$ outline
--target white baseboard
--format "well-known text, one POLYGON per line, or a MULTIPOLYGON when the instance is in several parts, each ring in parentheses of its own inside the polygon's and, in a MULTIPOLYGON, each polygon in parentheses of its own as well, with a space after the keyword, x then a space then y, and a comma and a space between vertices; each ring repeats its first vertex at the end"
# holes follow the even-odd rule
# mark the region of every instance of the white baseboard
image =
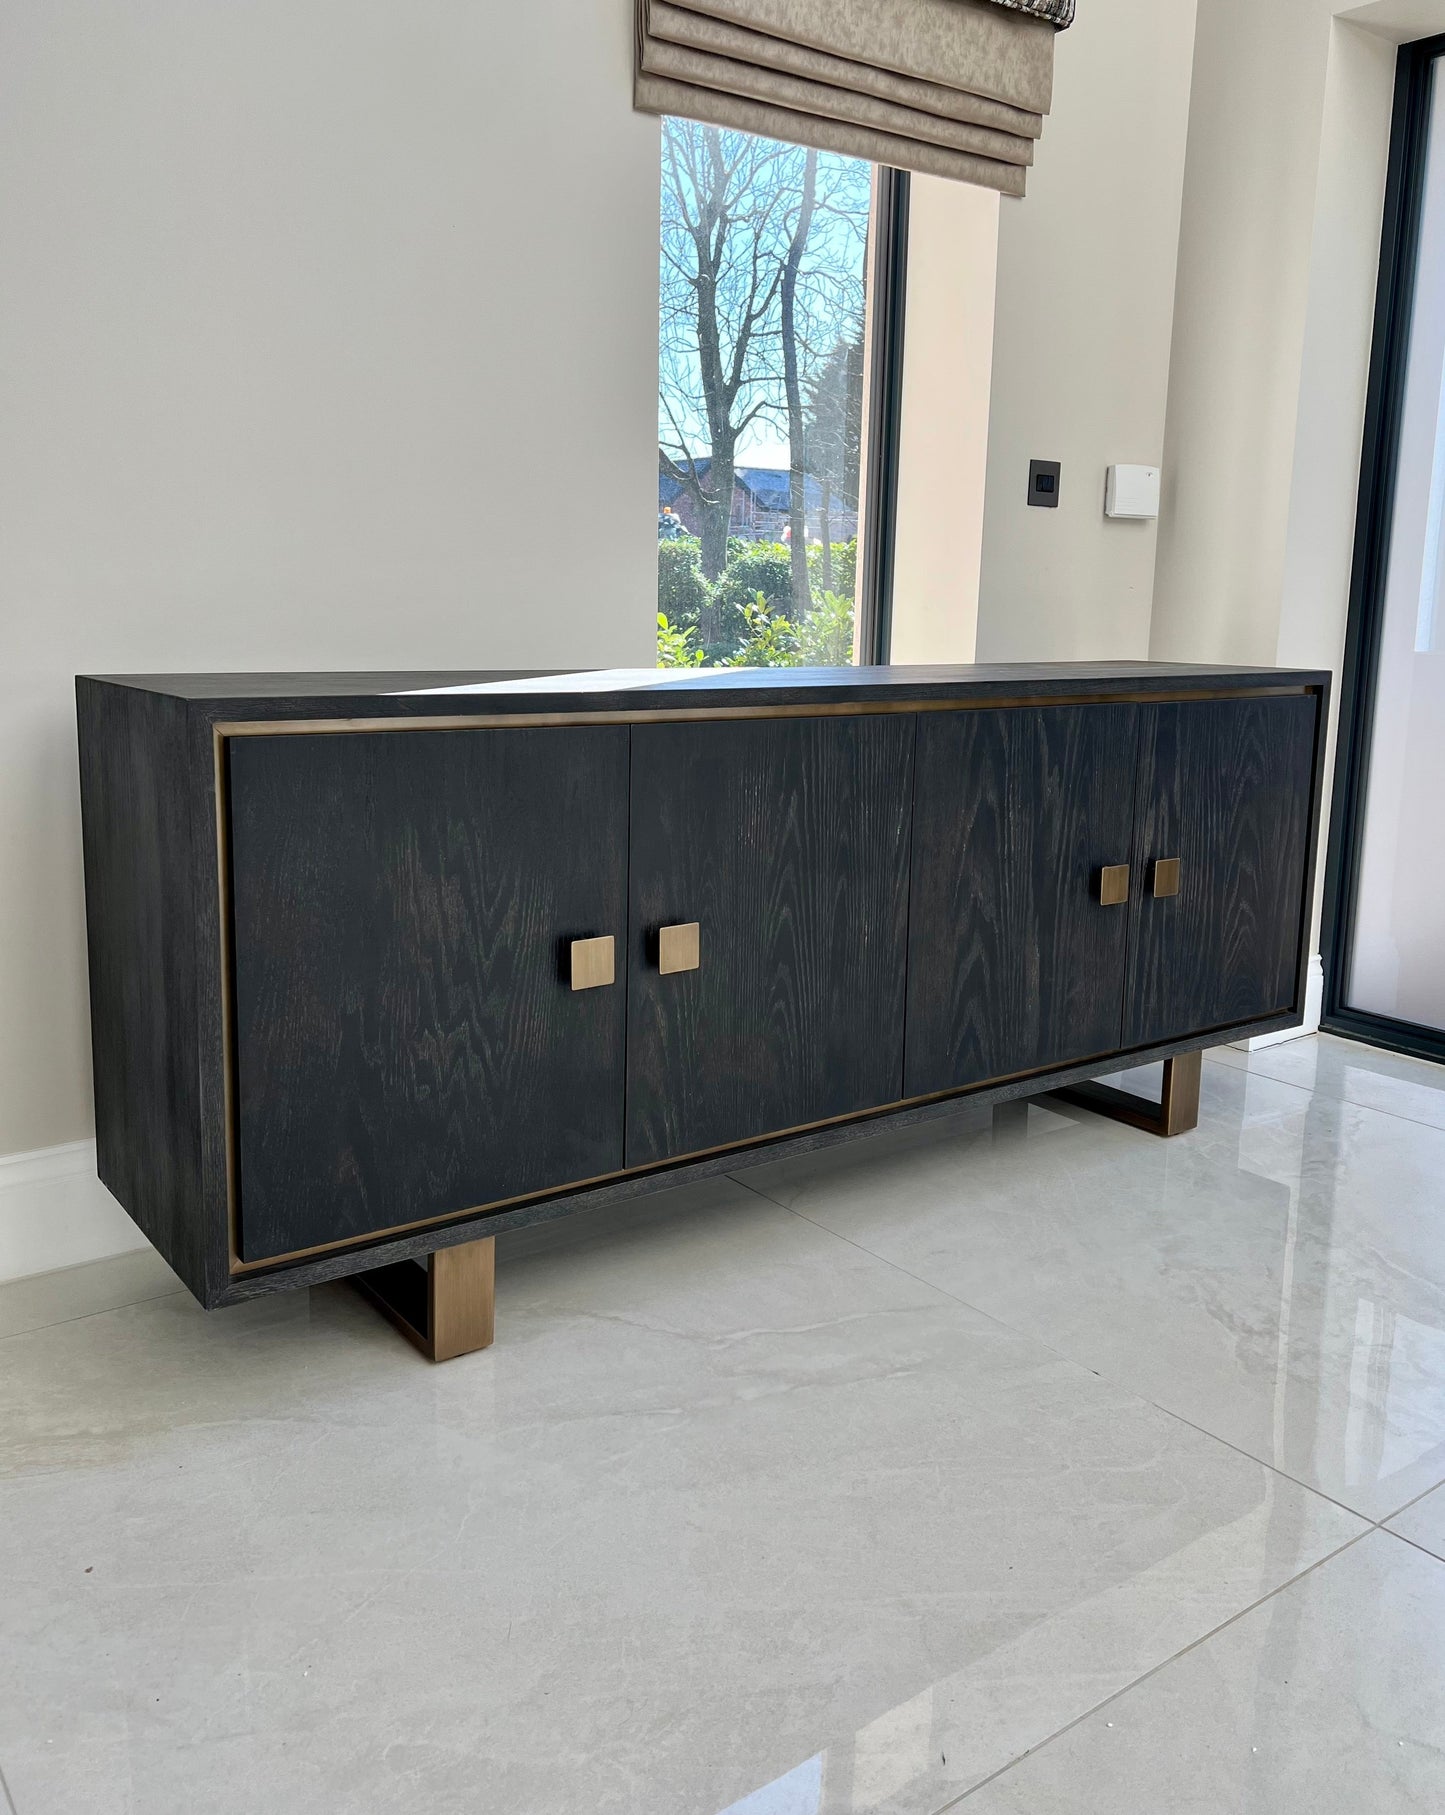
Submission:
POLYGON ((95 1142, 88 1140, 0 1158, 0 1282, 88 1262, 146 1247, 146 1238, 97 1178, 95 1142))
POLYGON ((1297 1028, 1267 1034, 1232 1043, 1238 1051, 1254 1051, 1280 1043, 1318 1033, 1322 1016, 1324 980, 1321 955, 1317 954, 1311 958, 1308 973, 1304 1022, 1297 1028))

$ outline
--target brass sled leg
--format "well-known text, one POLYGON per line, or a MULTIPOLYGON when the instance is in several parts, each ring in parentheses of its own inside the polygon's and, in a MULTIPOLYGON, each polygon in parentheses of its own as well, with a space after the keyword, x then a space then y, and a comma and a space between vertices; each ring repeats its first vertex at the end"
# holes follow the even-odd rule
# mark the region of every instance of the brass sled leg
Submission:
POLYGON ((425 1269, 410 1259, 352 1276, 353 1283, 430 1361, 439 1362, 491 1346, 494 1333, 494 1238, 485 1238, 436 1251, 427 1257, 425 1269))
POLYGON ((1157 1107, 1146 1099, 1115 1087, 1092 1082, 1066 1088, 1055 1093, 1061 1100, 1083 1107, 1162 1137, 1170 1137, 1191 1131, 1198 1126, 1203 1052, 1196 1050, 1164 1061, 1162 1099, 1157 1107))

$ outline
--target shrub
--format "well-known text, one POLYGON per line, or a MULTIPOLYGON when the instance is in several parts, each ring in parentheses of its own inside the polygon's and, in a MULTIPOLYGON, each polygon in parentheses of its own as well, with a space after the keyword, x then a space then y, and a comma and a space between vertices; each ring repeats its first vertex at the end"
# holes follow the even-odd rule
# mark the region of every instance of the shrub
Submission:
POLYGON ((810 666, 849 666, 853 660, 854 601, 831 590, 820 594, 798 628, 797 644, 801 663, 810 666))
POLYGON ((760 590, 751 602, 741 607, 745 628, 743 639, 730 659, 722 665, 733 667, 761 667, 774 668, 796 666, 799 662, 797 639, 793 626, 787 618, 775 610, 760 590))
MULTIPOLYGON (((831 547, 831 579, 828 589, 843 597, 852 598, 856 596, 857 540, 853 538, 845 542, 834 542, 831 547)), ((815 593, 824 590, 822 567, 822 549, 820 544, 811 544, 809 550, 809 565, 810 581, 815 593)))
POLYGON ((772 608, 786 607, 791 599, 792 586, 790 553, 782 544, 753 544, 731 560, 717 582, 716 595, 719 605, 745 608, 761 594, 772 608))
POLYGON ((658 609, 674 626, 696 626, 701 612, 710 600, 710 588, 699 567, 699 541, 692 537, 658 542, 658 609))
POLYGON ((659 612, 657 620, 657 664, 659 668, 690 668, 702 665, 705 651, 692 645, 697 631, 693 627, 684 628, 673 626, 665 612, 659 612))

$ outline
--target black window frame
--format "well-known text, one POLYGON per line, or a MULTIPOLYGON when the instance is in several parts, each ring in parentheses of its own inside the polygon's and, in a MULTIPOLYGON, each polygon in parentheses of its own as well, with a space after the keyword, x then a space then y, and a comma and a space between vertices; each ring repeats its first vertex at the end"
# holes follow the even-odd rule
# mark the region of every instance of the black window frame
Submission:
POLYGON ((864 475, 864 513, 857 587, 859 665, 886 665, 890 659, 895 564, 909 232, 910 176, 905 170, 880 166, 876 191, 871 262, 870 377, 864 475))
POLYGON ((1322 1029, 1416 1057, 1445 1061, 1445 1030, 1349 1006, 1348 995, 1362 854, 1367 787, 1385 609, 1385 595, 1424 198, 1429 125, 1437 68, 1445 53, 1445 33, 1402 45, 1398 57, 1347 625, 1341 677, 1339 722, 1322 917, 1324 995, 1322 1029))

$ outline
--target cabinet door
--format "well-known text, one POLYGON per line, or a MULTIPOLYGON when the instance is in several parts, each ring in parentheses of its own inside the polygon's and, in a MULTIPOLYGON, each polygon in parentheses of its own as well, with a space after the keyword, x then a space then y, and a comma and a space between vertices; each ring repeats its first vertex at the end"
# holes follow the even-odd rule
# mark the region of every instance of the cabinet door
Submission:
POLYGON ((240 1226, 242 1258, 254 1260, 406 1225, 610 1172, 622 1166, 626 1013, 621 968, 626 906, 627 729, 608 727, 276 735, 232 739, 229 748, 240 1226), (616 935, 618 982, 574 992, 568 964, 571 940, 616 935))
POLYGON ((633 731, 627 1148, 628 1165, 644 1164, 886 1104, 900 1096, 913 719, 909 714, 638 726, 633 731), (698 924, 697 967, 666 973, 659 968, 662 928, 698 924))
POLYGON ((1128 927, 1128 906, 1100 903, 1102 868, 1129 863, 1138 708, 1127 704, 971 710, 919 714, 910 922, 906 1091, 909 1096, 932 1094, 1111 1052, 1119 1045, 1128 927))
POLYGON ((1304 906, 1318 696, 1184 702, 1143 709, 1130 973, 1125 1018, 1125 1045, 1150 1044, 1285 1012, 1294 1002, 1304 906), (1178 858, 1177 893, 1156 894, 1156 863, 1178 858))

